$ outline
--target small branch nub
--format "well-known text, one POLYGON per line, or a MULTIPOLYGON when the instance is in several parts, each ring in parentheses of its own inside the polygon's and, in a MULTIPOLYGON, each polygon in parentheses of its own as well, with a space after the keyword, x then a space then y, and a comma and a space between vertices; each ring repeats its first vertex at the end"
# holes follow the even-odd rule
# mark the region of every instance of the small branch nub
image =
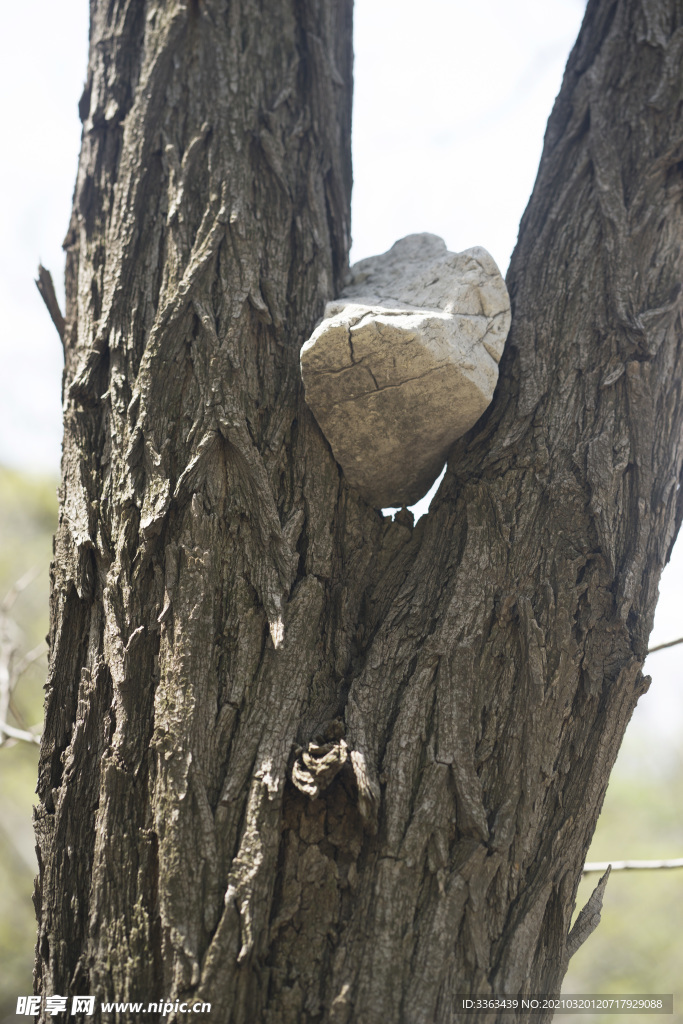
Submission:
POLYGON ((568 935, 566 948, 567 960, 571 958, 597 927, 600 922, 603 899, 606 886, 611 869, 609 865, 607 870, 601 877, 587 902, 579 914, 568 935))
POLYGON ((50 272, 39 263, 38 272, 38 276, 35 282, 59 335, 62 345, 64 345, 65 331, 65 319, 61 312, 56 295, 52 278, 50 272))

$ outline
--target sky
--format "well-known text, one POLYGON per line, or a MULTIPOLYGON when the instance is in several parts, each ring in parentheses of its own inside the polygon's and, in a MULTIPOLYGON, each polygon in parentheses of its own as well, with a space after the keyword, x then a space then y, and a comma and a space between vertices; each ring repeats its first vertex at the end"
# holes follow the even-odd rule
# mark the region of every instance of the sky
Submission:
MULTIPOLYGON (((384 251, 409 232, 430 231, 443 237, 451 251, 483 244, 505 274, 521 217, 534 184, 546 123, 586 6, 583 0, 423 0, 355 0, 355 80, 353 146, 354 173, 352 262, 384 251)), ((0 464, 58 475, 61 439, 61 345, 33 282, 39 260, 50 269, 63 304, 63 240, 68 223, 80 141, 77 105, 86 73, 88 0, 23 0, 5 12, 0 49, 0 130, 5 153, 0 170, 0 464)), ((682 647, 652 655, 645 667, 654 677, 650 693, 641 701, 624 746, 639 732, 675 742, 683 725, 682 647)), ((683 635, 683 546, 680 542, 663 577, 652 645, 683 635)))

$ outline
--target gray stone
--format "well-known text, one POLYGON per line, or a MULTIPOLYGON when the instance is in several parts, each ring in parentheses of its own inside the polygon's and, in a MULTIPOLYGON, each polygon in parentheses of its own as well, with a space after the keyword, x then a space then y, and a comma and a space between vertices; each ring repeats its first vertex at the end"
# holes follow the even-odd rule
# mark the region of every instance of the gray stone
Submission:
POLYGON ((349 283, 340 297, 327 305, 324 318, 301 350, 301 369, 307 401, 347 479, 373 507, 411 505, 424 495, 437 477, 453 443, 473 426, 491 402, 498 375, 498 365, 510 324, 510 305, 506 286, 491 255, 480 246, 460 253, 449 253, 442 239, 427 233, 401 238, 387 253, 360 261, 352 268, 349 283))

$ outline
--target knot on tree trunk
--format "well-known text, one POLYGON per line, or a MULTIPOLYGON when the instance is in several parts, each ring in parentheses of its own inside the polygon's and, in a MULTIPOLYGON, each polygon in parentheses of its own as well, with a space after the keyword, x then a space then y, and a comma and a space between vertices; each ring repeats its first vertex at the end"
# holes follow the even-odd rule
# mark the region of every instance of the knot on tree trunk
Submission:
POLYGON ((327 788, 343 767, 349 760, 349 749, 345 740, 341 738, 335 742, 318 743, 312 740, 305 749, 297 748, 298 752, 291 771, 292 782, 302 792, 315 799, 327 788))

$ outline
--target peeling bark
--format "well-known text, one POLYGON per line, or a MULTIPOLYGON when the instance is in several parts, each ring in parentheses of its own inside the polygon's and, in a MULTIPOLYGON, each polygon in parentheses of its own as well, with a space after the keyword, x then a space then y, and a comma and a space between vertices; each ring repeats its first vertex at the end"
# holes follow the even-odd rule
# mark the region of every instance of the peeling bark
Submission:
POLYGON ((298 350, 344 278, 349 243, 351 56, 351 0, 92 2, 89 70, 81 105, 83 144, 67 248, 65 431, 60 518, 52 577, 49 681, 39 782, 37 991, 112 1000, 199 999, 213 1003, 212 1020, 235 1024, 449 1024, 456 994, 557 993, 567 961, 566 941, 581 870, 624 730, 648 680, 641 675, 661 574, 682 517, 681 301, 683 218, 683 4, 678 0, 591 0, 550 121, 538 178, 508 275, 514 318, 495 399, 483 420, 457 444, 432 511, 413 528, 408 515, 387 521, 349 489, 303 400, 298 350))

